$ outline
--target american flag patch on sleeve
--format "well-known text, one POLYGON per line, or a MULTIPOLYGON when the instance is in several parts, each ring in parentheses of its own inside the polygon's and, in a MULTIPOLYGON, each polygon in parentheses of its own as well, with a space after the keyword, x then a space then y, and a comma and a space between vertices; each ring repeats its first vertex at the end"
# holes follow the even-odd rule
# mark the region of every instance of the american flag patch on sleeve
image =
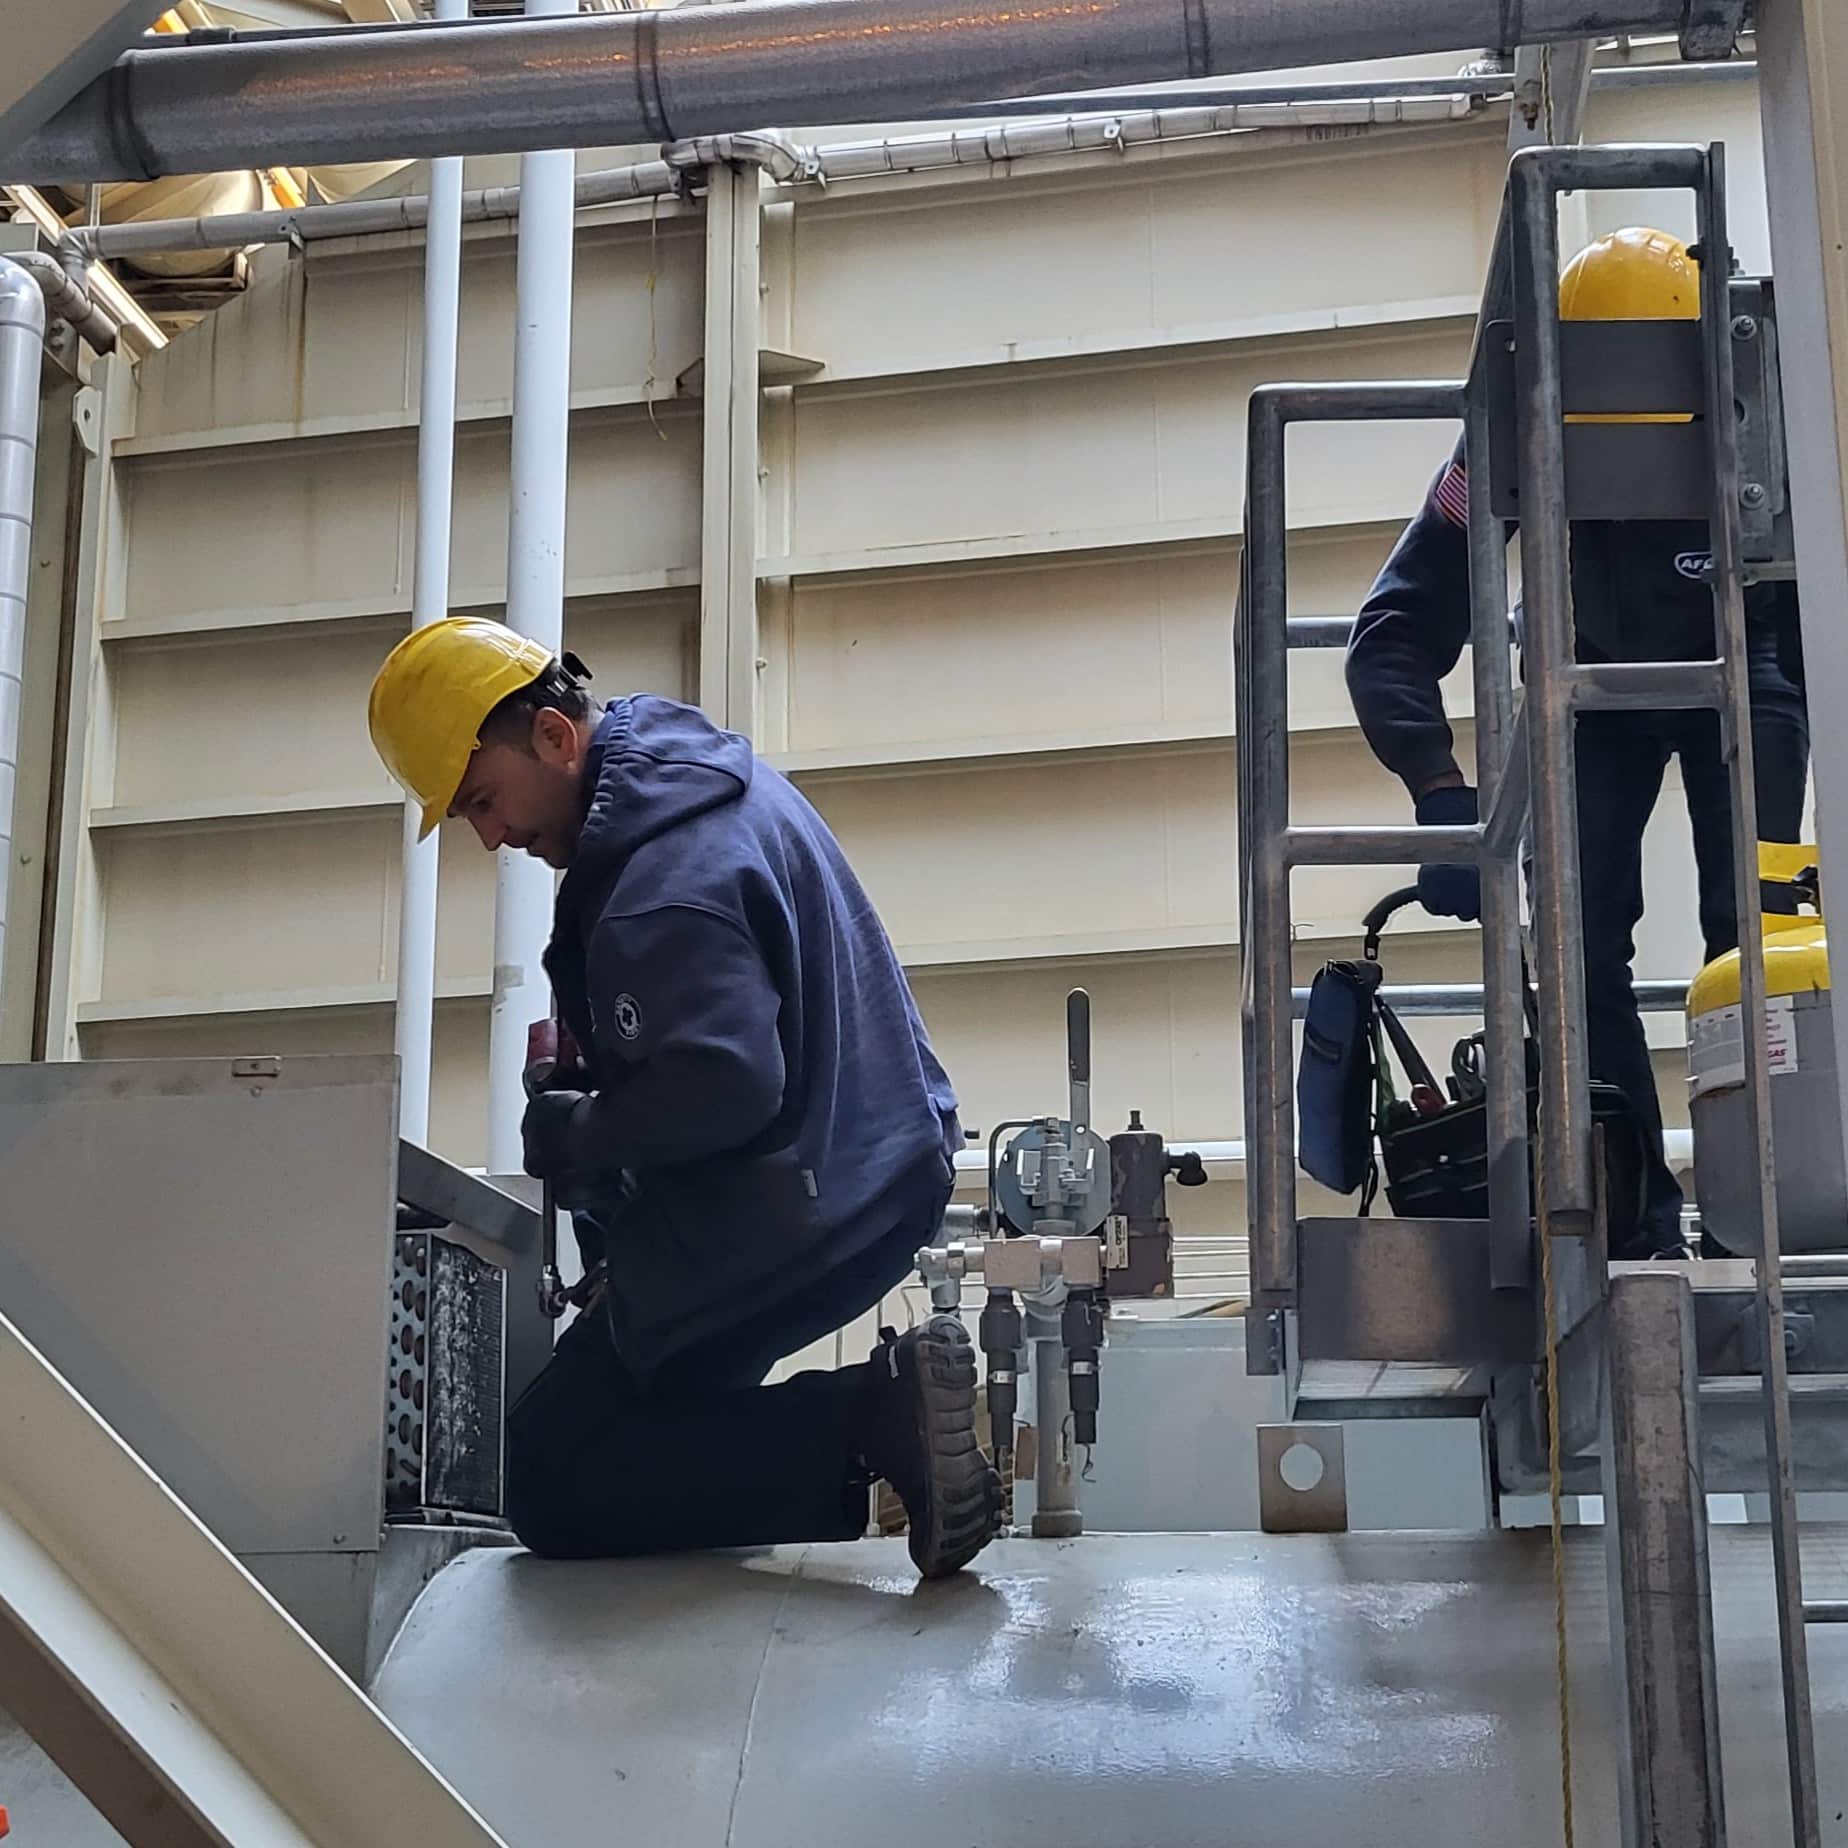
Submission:
POLYGON ((1467 474, 1462 462, 1453 460, 1445 469, 1432 490, 1432 500, 1445 519, 1455 526, 1464 527, 1468 524, 1469 502, 1467 474))

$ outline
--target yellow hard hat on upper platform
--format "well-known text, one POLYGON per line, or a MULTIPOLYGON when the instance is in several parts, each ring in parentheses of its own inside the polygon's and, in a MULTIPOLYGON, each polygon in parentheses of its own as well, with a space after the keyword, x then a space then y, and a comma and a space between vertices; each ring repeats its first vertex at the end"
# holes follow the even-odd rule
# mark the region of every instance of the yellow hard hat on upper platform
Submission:
MULTIPOLYGON (((1566 266, 1559 288, 1559 313, 1563 321, 1693 320, 1700 317, 1700 272, 1683 241, 1669 233, 1648 227, 1625 227, 1594 240, 1566 266)), ((1573 413, 1566 418, 1569 423, 1637 424, 1646 423, 1691 423, 1692 413, 1650 413, 1619 414, 1573 413)))
POLYGON ((1646 227, 1625 227, 1597 239, 1571 260, 1560 281, 1559 316, 1570 321, 1678 319, 1698 319, 1700 312, 1700 272, 1685 243, 1668 232, 1646 227))
POLYGON ((373 681, 368 714, 371 740, 390 774, 423 809, 421 835, 426 836, 445 818, 479 742, 481 726, 497 703, 542 675, 555 659, 546 647, 499 623, 480 617, 451 617, 420 627, 393 649, 373 681))

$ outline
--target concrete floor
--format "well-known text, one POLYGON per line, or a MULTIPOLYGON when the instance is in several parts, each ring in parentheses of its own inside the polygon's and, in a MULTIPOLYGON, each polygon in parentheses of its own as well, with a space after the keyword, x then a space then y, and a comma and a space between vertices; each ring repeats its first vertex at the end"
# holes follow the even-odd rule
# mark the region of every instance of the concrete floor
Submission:
MULTIPOLYGON (((1428 1536, 1093 1536, 1074 1543, 1002 1542, 958 1581, 920 1586, 897 1541, 605 1564, 552 1564, 507 1551, 470 1554, 438 1575, 414 1610, 375 1685, 383 1707, 518 1848, 906 1848, 1015 1848, 1041 1840, 1065 1848, 1480 1848, 1554 1848, 1560 1839, 1549 1561, 1545 1533, 1428 1536)), ((1751 1848, 1787 1843, 1768 1546, 1763 1529, 1712 1530, 1731 1842, 1751 1848)), ((1569 1551, 1579 1843, 1617 1848, 1601 1536, 1581 1529, 1569 1551)), ((0 1786, 20 1848, 115 1848, 116 1839, 17 1735, 0 1723, 0 1786)), ((1826 1842, 1848 1848, 1848 1633, 1826 1628, 1812 1635, 1826 1842)), ((1848 1589, 1848 1529, 1809 1529, 1804 1552, 1815 1596, 1848 1589)))

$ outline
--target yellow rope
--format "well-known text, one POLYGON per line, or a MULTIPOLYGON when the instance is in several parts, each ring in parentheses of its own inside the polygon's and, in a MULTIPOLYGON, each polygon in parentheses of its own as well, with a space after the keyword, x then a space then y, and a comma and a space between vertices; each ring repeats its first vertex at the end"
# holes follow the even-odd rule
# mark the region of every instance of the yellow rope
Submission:
POLYGON ((1545 1326, 1545 1363, 1552 1570, 1554 1601, 1558 1724, 1561 1770, 1561 1793, 1564 1848, 1575 1848, 1568 1664, 1567 1615, 1562 1507, 1561 1427, 1558 1382, 1558 1326, 1553 1282, 1552 1237, 1540 1160, 1536 1151, 1538 1206, 1545 1326))

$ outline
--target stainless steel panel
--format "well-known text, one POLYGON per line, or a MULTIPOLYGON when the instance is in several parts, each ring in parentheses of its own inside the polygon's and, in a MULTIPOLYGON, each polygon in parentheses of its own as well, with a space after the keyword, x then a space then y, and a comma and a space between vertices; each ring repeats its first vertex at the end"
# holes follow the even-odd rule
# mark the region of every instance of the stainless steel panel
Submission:
POLYGON ((1491 1288, 1489 1231, 1486 1223, 1467 1221, 1304 1219, 1298 1229, 1301 1309, 1297 1331, 1303 1360, 1362 1360, 1442 1363, 1454 1366, 1493 1365, 1531 1360, 1535 1353, 1534 1301, 1526 1292, 1498 1291, 1491 1288))
POLYGON ((396 1151, 395 1061, 370 1057, 44 1064, 0 1069, 0 1302, 28 1336, 229 1547, 243 1555, 377 1549, 381 1516, 387 1303, 396 1151))

